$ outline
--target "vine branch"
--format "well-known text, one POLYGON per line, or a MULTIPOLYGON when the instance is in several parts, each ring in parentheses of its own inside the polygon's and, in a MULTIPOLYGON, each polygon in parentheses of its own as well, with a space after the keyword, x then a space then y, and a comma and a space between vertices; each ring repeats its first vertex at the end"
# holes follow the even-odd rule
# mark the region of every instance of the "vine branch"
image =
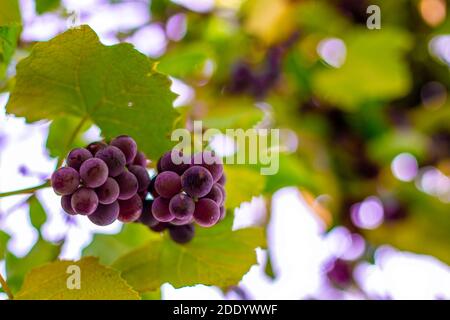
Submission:
POLYGON ((4 291, 7 295, 10 300, 13 300, 14 298, 14 297, 6 281, 0 273, 0 284, 4 291))
POLYGON ((5 197, 22 194, 31 194, 37 191, 38 190, 50 187, 50 181, 48 180, 43 183, 43 184, 36 186, 18 190, 1 193, 0 194, 0 198, 5 197))

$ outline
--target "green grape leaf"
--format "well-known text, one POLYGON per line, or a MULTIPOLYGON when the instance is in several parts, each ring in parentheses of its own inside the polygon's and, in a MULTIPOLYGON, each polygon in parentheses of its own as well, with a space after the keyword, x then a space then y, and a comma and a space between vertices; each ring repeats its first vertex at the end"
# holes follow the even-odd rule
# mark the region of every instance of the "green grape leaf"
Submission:
POLYGON ((77 147, 84 147, 87 143, 83 138, 84 132, 88 130, 91 124, 86 122, 78 132, 72 142, 72 134, 76 129, 80 122, 78 118, 68 116, 66 117, 57 118, 53 120, 49 128, 46 146, 49 153, 51 157, 67 156, 64 153, 69 149, 77 147))
POLYGON ((34 195, 29 198, 28 202, 29 206, 29 212, 31 223, 35 228, 39 231, 42 226, 46 221, 47 217, 46 213, 39 200, 36 196, 35 196, 34 195))
POLYGON ((41 239, 38 240, 38 241, 27 255, 23 258, 19 258, 8 252, 6 255, 6 270, 8 277, 8 283, 13 293, 19 290, 23 282, 26 273, 32 269, 39 266, 52 261, 56 259, 60 253, 61 245, 52 244, 41 239))
POLYGON ((47 12, 52 11, 56 9, 60 6, 61 2, 61 0, 35 0, 35 8, 36 12, 40 15, 47 12))
POLYGON ((3 0, 1 1, 0 2, 0 26, 14 25, 21 24, 21 17, 19 5, 19 1, 17 0, 3 0))
POLYGON ((119 272, 111 268, 103 266, 98 263, 98 259, 91 257, 87 257, 77 261, 59 261, 50 263, 34 269, 26 276, 22 287, 15 297, 18 300, 125 300, 140 300, 139 294, 130 287, 120 276, 119 272), (79 290, 76 286, 78 279, 75 278, 79 275, 79 290))
POLYGON ((170 82, 167 77, 156 72, 148 58, 136 50, 129 44, 124 43, 112 46, 106 46, 100 43, 94 31, 89 26, 82 26, 68 31, 47 42, 37 43, 29 56, 17 65, 17 80, 7 105, 7 112, 24 117, 30 122, 46 119, 54 119, 59 117, 72 116, 87 120, 97 125, 106 139, 125 134, 132 136, 137 142, 139 147, 147 156, 156 158, 171 147, 173 143, 168 138, 177 114, 171 105, 175 96, 170 90, 170 82))
POLYGON ((120 271, 123 278, 134 288, 140 292, 152 291, 160 287, 163 283, 168 282, 176 288, 198 284, 213 285, 224 287, 235 285, 256 261, 255 247, 265 246, 264 231, 260 228, 250 228, 231 231, 232 218, 228 218, 212 228, 196 228, 196 235, 190 243, 183 245, 178 244, 166 237, 152 240, 145 245, 119 258, 112 266, 120 271))
POLYGON ((21 29, 21 27, 17 25, 11 26, 0 26, 0 80, 5 76, 7 68, 13 56, 17 43, 21 29))
POLYGON ((0 230, 0 260, 4 260, 3 259, 6 253, 7 249, 7 244, 10 238, 10 236, 6 233, 0 230))
POLYGON ((347 53, 345 63, 339 68, 327 68, 314 74, 313 80, 313 89, 316 95, 346 110, 354 110, 358 108, 365 102, 370 101, 387 100, 401 97, 407 93, 411 85, 411 75, 402 55, 411 45, 411 40, 408 33, 393 29, 383 28, 383 32, 373 32, 369 30, 363 30, 349 31, 344 39, 347 53))
POLYGON ((150 231, 148 227, 140 224, 126 224, 120 233, 114 235, 98 234, 95 235, 93 241, 83 250, 82 255, 85 256, 95 256, 99 258, 100 263, 107 265, 109 265, 121 256, 136 248, 137 247, 142 245, 154 238, 159 238, 160 235, 150 231))

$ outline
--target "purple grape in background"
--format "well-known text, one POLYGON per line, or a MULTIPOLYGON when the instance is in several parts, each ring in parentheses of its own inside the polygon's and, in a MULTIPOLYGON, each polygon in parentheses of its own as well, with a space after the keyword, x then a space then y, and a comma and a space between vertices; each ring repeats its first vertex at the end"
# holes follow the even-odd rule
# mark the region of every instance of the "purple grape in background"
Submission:
POLYGON ((109 177, 104 184, 97 188, 95 190, 97 194, 99 201, 99 203, 106 205, 106 204, 110 204, 114 202, 118 199, 119 193, 120 192, 118 183, 114 179, 109 177))
POLYGON ((213 178, 213 181, 216 182, 222 177, 223 173, 223 164, 221 158, 215 155, 214 152, 209 151, 205 151, 202 153, 198 153, 193 156, 192 161, 192 165, 199 165, 205 167, 209 171, 213 178))
POLYGON ((138 220, 142 213, 143 205, 143 203, 140 197, 136 194, 130 198, 126 200, 119 200, 119 204, 120 208, 119 217, 118 216, 119 221, 126 223, 131 222, 138 220))
POLYGON ((65 212, 71 215, 75 215, 77 214, 73 209, 71 203, 71 201, 72 195, 65 195, 61 197, 61 206, 65 212))
POLYGON ((87 150, 91 152, 92 156, 95 156, 99 150, 100 150, 107 147, 108 146, 105 142, 99 141, 95 142, 93 142, 89 144, 86 148, 87 150))
POLYGON ((193 238, 195 234, 195 229, 193 225, 191 224, 186 224, 188 225, 176 226, 171 226, 169 229, 169 233, 172 239, 176 242, 180 244, 184 244, 190 242, 193 238))
POLYGON ((124 172, 125 168, 126 161, 125 156, 122 151, 118 148, 113 146, 107 146, 96 153, 95 157, 100 159, 104 161, 108 167, 109 172, 109 176, 114 177, 119 175, 124 172))
POLYGON ((167 152, 163 155, 158 163, 159 164, 159 168, 158 172, 160 173, 166 171, 171 171, 175 172, 179 175, 182 175, 186 169, 188 169, 190 165, 189 163, 185 163, 175 164, 172 158, 176 155, 180 157, 183 155, 181 151, 177 150, 173 150, 168 152, 167 152))
POLYGON ((110 143, 110 145, 118 148, 122 151, 125 156, 127 164, 131 164, 136 156, 137 152, 137 144, 131 137, 124 135, 114 138, 110 143))
POLYGON ((169 222, 173 220, 175 218, 173 214, 170 212, 169 207, 169 200, 162 197, 157 197, 159 198, 154 199, 152 206, 152 213, 156 220, 160 221, 161 222, 169 222))
POLYGON ((108 168, 104 161, 100 159, 96 158, 92 158, 87 160, 81 165, 80 170, 80 176, 85 186, 92 188, 96 188, 104 184, 108 177, 108 168))
POLYGON ((57 170, 52 174, 51 179, 51 185, 56 194, 63 195, 68 195, 73 193, 78 187, 80 183, 80 176, 78 172, 74 169, 70 167, 62 167, 57 170))
POLYGON ((76 191, 72 196, 71 201, 71 205, 73 209, 77 214, 84 215, 89 215, 93 213, 97 209, 98 203, 98 198, 94 190, 82 187, 76 191))
POLYGON ((223 186, 224 186, 226 182, 226 178, 225 174, 222 174, 222 175, 217 182, 219 184, 223 186))
POLYGON ((116 200, 114 203, 103 205, 104 204, 99 204, 96 210, 91 214, 88 217, 90 221, 99 226, 106 226, 111 224, 115 221, 116 221, 119 215, 119 211, 120 209, 119 204, 116 200))
POLYGON ((169 199, 181 191, 181 181, 180 177, 177 173, 170 171, 166 171, 157 175, 155 182, 155 189, 160 196, 169 199))
POLYGON ((141 192, 147 190, 150 184, 150 179, 149 175, 147 171, 144 167, 136 165, 129 165, 128 170, 137 178, 138 184, 138 192, 141 192))
POLYGON ((169 208, 170 212, 175 218, 179 219, 186 220, 190 219, 193 215, 195 208, 195 204, 192 198, 187 195, 181 193, 181 194, 176 195, 170 200, 169 204, 169 208))
POLYGON ((196 223, 203 227, 210 227, 214 225, 219 221, 220 217, 220 210, 218 205, 211 199, 204 198, 195 203, 194 219, 196 223))
POLYGON ((120 175, 116 178, 116 180, 119 186, 120 191, 118 199, 121 200, 125 200, 129 199, 135 195, 137 193, 138 189, 138 181, 136 177, 130 172, 129 171, 125 171, 120 175))
POLYGON ((210 192, 213 185, 213 180, 212 176, 209 171, 205 168, 201 166, 194 166, 186 170, 181 177, 181 184, 184 191, 189 195, 194 198, 199 198, 205 196, 210 192))
POLYGON ((223 196, 224 198, 223 192, 220 185, 216 183, 212 186, 211 191, 204 197, 210 199, 217 203, 217 205, 221 206, 223 203, 223 196))
POLYGON ((91 158, 92 158, 92 156, 91 152, 84 148, 76 148, 71 151, 68 155, 66 161, 68 166, 78 171, 80 168, 83 162, 91 158))
POLYGON ((133 165, 136 165, 144 167, 144 168, 147 167, 147 161, 148 161, 144 153, 140 151, 138 151, 133 161, 133 165))

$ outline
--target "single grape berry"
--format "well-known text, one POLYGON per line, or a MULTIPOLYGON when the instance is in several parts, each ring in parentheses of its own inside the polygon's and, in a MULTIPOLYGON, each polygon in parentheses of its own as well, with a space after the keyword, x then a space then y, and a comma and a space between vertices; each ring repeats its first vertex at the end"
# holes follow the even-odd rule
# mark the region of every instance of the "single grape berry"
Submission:
POLYGON ((78 214, 85 215, 89 215, 93 213, 97 209, 98 203, 98 198, 94 190, 84 187, 80 187, 72 196, 71 201, 71 205, 74 211, 78 214))
POLYGON ((118 148, 113 146, 109 146, 100 150, 96 153, 95 157, 100 159, 104 161, 108 167, 109 172, 109 176, 114 177, 119 175, 124 172, 125 168, 126 161, 125 156, 122 151, 118 148))
POLYGON ((187 220, 191 218, 194 212, 195 208, 195 204, 192 198, 185 194, 181 193, 181 194, 176 195, 170 200, 169 205, 169 209, 172 215, 173 215, 178 219, 187 220))
POLYGON ((224 186, 221 185, 217 183, 215 185, 219 190, 220 188, 220 190, 222 194, 222 200, 220 204, 218 205, 223 205, 225 203, 226 197, 226 192, 224 186))
POLYGON ((208 198, 216 202, 218 206, 222 205, 223 201, 223 196, 224 196, 219 184, 218 185, 217 183, 213 185, 210 192, 204 197, 207 198, 208 198))
POLYGON ((169 207, 169 200, 162 197, 157 197, 159 198, 154 199, 152 206, 152 213, 155 218, 156 219, 161 222, 169 222, 173 220, 175 218, 173 214, 170 212, 169 207))
POLYGON ((104 184, 108 177, 108 168, 104 161, 100 159, 96 158, 92 158, 87 160, 81 165, 80 170, 80 176, 83 181, 84 185, 91 188, 96 188, 104 184))
POLYGON ((86 148, 87 150, 91 152, 92 156, 95 156, 99 150, 100 150, 107 147, 108 146, 105 142, 99 141, 98 142, 94 142, 89 144, 86 148))
POLYGON ((68 155, 66 161, 68 166, 78 171, 80 168, 83 162, 91 158, 92 158, 92 156, 91 152, 84 148, 76 148, 71 151, 68 155))
POLYGON ((169 228, 169 233, 172 239, 176 242, 180 244, 184 244, 190 242, 193 238, 195 234, 195 229, 193 225, 191 224, 186 224, 188 225, 177 226, 173 226, 169 228))
POLYGON ((226 211, 224 206, 220 206, 219 211, 220 209, 220 216, 219 220, 221 221, 222 220, 226 217, 226 211))
POLYGON ((136 165, 129 165, 128 170, 133 174, 134 174, 137 179, 138 183, 138 192, 142 192, 148 189, 148 188, 150 184, 150 178, 148 172, 144 167, 136 165))
POLYGON ((211 199, 204 198, 196 202, 194 214, 194 219, 196 223, 203 227, 210 227, 214 225, 219 221, 220 217, 220 213, 219 206, 211 199))
POLYGON ((222 175, 217 182, 219 184, 223 186, 224 186, 226 181, 226 177, 225 174, 222 174, 222 175))
POLYGON ((206 195, 210 192, 213 185, 213 180, 212 176, 209 171, 205 168, 201 166, 194 166, 186 170, 181 177, 181 184, 184 191, 189 195, 194 198, 198 198, 202 197, 206 195))
POLYGON ((126 164, 131 164, 136 156, 137 152, 137 144, 131 137, 124 135, 114 138, 110 143, 110 145, 118 148, 124 153, 126 160, 126 164))
POLYGON ((106 226, 111 224, 115 221, 116 221, 119 215, 119 211, 120 209, 119 204, 116 200, 114 203, 103 205, 104 204, 99 204, 96 210, 90 215, 87 217, 91 220, 90 221, 97 225, 102 226, 106 226))
POLYGON ((223 173, 223 164, 221 158, 215 155, 214 152, 208 151, 204 151, 203 153, 199 153, 195 154, 192 158, 192 164, 195 165, 199 165, 205 167, 211 174, 213 178, 214 182, 216 182, 222 177, 223 173))
POLYGON ((141 216, 140 216, 138 221, 143 224, 149 227, 153 226, 159 223, 159 221, 154 218, 151 209, 153 201, 154 200, 144 200, 143 203, 143 207, 141 216))
POLYGON ((112 178, 108 177, 105 183, 99 187, 94 190, 96 191, 99 201, 99 203, 106 205, 106 204, 110 204, 114 202, 118 199, 119 193, 120 192, 118 183, 112 178))
POLYGON ((181 151, 177 150, 173 150, 165 153, 160 159, 159 163, 160 169, 159 173, 166 171, 171 171, 175 172, 179 175, 181 175, 190 167, 189 163, 183 163, 175 164, 174 160, 173 160, 175 156, 177 156, 181 158, 183 155, 181 151))
POLYGON ((75 215, 77 214, 73 209, 71 203, 71 201, 72 195, 65 195, 61 197, 61 205, 64 211, 69 214, 71 215, 75 215))
POLYGON ((120 190, 118 199, 121 200, 125 200, 129 199, 135 195, 137 193, 138 189, 138 181, 136 177, 130 172, 129 171, 125 171, 120 175, 116 178, 120 190))
POLYGON ((144 153, 140 151, 138 151, 133 161, 133 165, 136 165, 144 167, 144 168, 147 167, 147 161, 148 161, 144 153))
POLYGON ((176 218, 170 222, 171 225, 178 226, 189 224, 190 224, 194 222, 193 216, 192 216, 187 219, 178 219, 176 218))
POLYGON ((126 200, 118 200, 120 208, 119 217, 118 216, 119 221, 126 223, 131 222, 138 220, 142 213, 143 205, 143 203, 140 197, 136 194, 130 198, 126 200))
POLYGON ((52 175, 51 180, 51 184, 53 189, 57 194, 62 195, 68 195, 73 193, 78 187, 80 183, 80 176, 78 172, 74 169, 70 167, 62 167, 55 171, 52 175))
POLYGON ((155 189, 161 197, 169 199, 181 191, 181 181, 180 177, 177 173, 170 171, 166 171, 157 175, 155 182, 155 189))

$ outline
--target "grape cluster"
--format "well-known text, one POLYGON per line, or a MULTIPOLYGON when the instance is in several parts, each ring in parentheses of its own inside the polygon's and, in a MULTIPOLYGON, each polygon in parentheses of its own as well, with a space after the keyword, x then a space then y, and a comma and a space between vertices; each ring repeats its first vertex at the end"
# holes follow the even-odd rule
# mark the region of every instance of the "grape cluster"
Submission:
POLYGON ((146 168, 147 164, 147 159, 143 153, 138 151, 136 142, 130 137, 122 135, 115 138, 108 144, 104 142, 95 142, 90 144, 85 148, 75 148, 68 154, 65 166, 55 171, 51 178, 51 184, 54 191, 61 196, 61 205, 65 212, 71 215, 85 215, 96 225, 105 226, 111 224, 117 219, 122 222, 131 222, 137 220, 141 215, 143 207, 143 202, 146 198, 151 180, 146 168))
POLYGON ((140 221, 156 232, 168 229, 172 239, 179 243, 187 243, 194 237, 194 222, 201 227, 210 227, 216 224, 225 217, 226 212, 224 207, 225 195, 223 166, 220 159, 211 152, 207 151, 193 155, 187 163, 175 164, 171 153, 179 151, 169 151, 160 158, 157 165, 158 174, 151 180, 149 191, 153 198, 144 202, 144 208, 140 221))

